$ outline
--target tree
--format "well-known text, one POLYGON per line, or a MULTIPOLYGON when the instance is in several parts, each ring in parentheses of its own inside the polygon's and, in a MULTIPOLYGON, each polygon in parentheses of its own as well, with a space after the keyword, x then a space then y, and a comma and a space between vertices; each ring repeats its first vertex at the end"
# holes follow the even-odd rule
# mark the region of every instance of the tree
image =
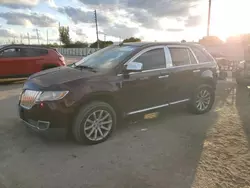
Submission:
POLYGON ((59 29, 59 37, 61 42, 66 46, 70 45, 71 41, 69 31, 69 27, 60 26, 59 29))
POLYGON ((203 45, 216 45, 223 44, 223 41, 219 38, 216 36, 207 36, 203 37, 203 38, 199 40, 199 43, 203 45))
POLYGON ((130 38, 123 40, 123 43, 132 42, 141 42, 141 39, 139 38, 130 37, 130 38))
POLYGON ((76 43, 71 42, 68 46, 67 44, 67 47, 72 48, 83 48, 88 47, 88 43, 83 42, 79 41, 74 42, 76 43))
POLYGON ((182 40, 181 43, 185 43, 186 41, 187 40, 182 40))
MULTIPOLYGON (((99 40, 99 46, 100 48, 104 48, 108 46, 113 44, 113 42, 111 41, 103 41, 99 40)), ((97 48, 97 41, 93 43, 89 46, 92 48, 97 48)))

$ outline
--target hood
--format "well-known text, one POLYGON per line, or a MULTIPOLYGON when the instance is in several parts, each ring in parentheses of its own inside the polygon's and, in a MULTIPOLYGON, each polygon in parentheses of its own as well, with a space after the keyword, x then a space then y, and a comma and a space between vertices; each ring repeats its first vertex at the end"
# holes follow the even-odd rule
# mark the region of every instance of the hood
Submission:
POLYGON ((31 81, 36 84, 43 87, 48 87, 52 85, 57 85, 76 80, 84 78, 89 78, 93 76, 99 75, 100 73, 87 70, 83 69, 83 70, 72 68, 65 66, 64 67, 60 67, 54 68, 39 72, 34 74, 29 77, 28 81, 31 81))

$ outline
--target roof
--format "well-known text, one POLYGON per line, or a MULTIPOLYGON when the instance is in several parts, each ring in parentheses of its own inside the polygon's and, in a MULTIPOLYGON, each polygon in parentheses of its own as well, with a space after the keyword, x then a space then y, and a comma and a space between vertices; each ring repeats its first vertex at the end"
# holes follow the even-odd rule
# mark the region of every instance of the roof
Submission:
POLYGON ((6 45, 0 46, 0 48, 7 47, 24 47, 39 48, 50 49, 50 47, 38 45, 32 45, 18 44, 8 44, 10 45, 6 45))
POLYGON ((201 46, 201 45, 197 43, 193 43, 185 42, 184 43, 178 42, 133 42, 129 43, 123 43, 123 45, 128 45, 140 47, 147 47, 161 45, 175 45, 190 46, 201 46))

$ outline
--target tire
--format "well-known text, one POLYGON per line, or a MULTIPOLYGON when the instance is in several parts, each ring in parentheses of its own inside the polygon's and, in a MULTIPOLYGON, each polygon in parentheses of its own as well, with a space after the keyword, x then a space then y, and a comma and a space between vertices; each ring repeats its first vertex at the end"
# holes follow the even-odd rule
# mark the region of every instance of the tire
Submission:
POLYGON ((52 64, 44 66, 43 66, 42 70, 45 70, 57 67, 56 65, 52 64))
POLYGON ((109 138, 115 129, 117 121, 117 118, 116 113, 113 108, 113 107, 109 105, 110 104, 104 102, 94 101, 83 106, 77 114, 72 127, 73 136, 78 143, 91 145, 93 144, 97 144, 103 142, 109 138), (103 119, 102 121, 97 119, 103 119))
POLYGON ((188 106, 191 113, 198 114, 203 114, 211 110, 212 106, 213 106, 215 99, 215 91, 211 86, 207 85, 200 85, 202 86, 198 87, 191 98, 191 101, 189 105, 188 106))

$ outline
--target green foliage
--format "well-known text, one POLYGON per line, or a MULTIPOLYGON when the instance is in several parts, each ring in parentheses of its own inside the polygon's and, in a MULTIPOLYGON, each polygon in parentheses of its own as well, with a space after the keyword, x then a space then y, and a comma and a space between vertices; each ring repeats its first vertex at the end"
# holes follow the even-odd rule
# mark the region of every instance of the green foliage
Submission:
POLYGON ((123 40, 123 43, 134 42, 141 42, 141 39, 139 38, 130 37, 130 38, 123 40))
POLYGON ((88 47, 88 43, 83 42, 79 41, 74 42, 76 43, 72 43, 68 45, 67 44, 67 48, 83 48, 88 47))
MULTIPOLYGON (((113 42, 111 41, 103 41, 99 40, 99 46, 100 48, 104 48, 108 46, 113 44, 113 42)), ((89 46, 92 48, 97 48, 97 41, 93 43, 89 46)))
POLYGON ((60 26, 59 29, 59 36, 60 40, 65 46, 70 45, 71 41, 69 31, 69 27, 60 26))

